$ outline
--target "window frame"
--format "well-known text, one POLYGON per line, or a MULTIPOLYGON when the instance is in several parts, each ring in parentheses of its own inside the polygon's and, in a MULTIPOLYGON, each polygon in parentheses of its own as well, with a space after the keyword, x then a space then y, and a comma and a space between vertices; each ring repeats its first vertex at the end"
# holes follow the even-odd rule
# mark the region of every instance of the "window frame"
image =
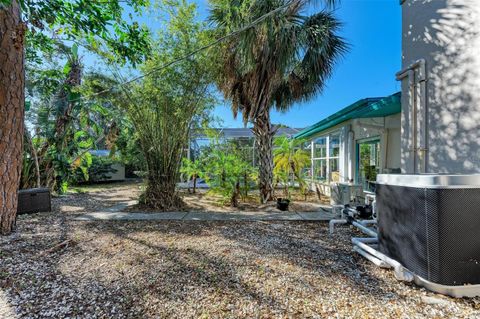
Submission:
POLYGON ((312 148, 311 157, 311 162, 312 180, 317 182, 332 183, 332 173, 330 164, 331 160, 336 160, 337 164, 338 172, 340 172, 340 164, 341 142, 341 131, 336 131, 328 134, 318 136, 311 141, 311 150, 312 148), (326 176, 324 180, 318 178, 315 173, 316 161, 321 162, 319 161, 324 160, 326 164, 326 176), (323 139, 325 140, 325 156, 316 157, 316 145, 318 140, 323 139), (338 148, 338 156, 331 156, 331 140, 336 138, 338 142, 336 143, 338 148))

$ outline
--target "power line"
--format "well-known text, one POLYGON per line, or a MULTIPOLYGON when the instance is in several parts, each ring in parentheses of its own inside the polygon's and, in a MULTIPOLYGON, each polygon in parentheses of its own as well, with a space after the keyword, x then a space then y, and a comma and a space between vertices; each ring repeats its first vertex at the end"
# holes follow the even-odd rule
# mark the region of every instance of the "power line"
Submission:
POLYGON ((247 25, 224 36, 223 36, 212 42, 188 53, 178 58, 164 64, 146 73, 132 78, 124 82, 113 85, 110 87, 101 91, 86 96, 82 96, 76 99, 69 100, 69 102, 74 102, 79 101, 97 96, 109 92, 115 88, 130 84, 139 80, 146 77, 150 76, 179 62, 193 56, 202 51, 212 47, 226 40, 250 29, 269 17, 289 7, 293 2, 289 2, 263 15, 247 25))

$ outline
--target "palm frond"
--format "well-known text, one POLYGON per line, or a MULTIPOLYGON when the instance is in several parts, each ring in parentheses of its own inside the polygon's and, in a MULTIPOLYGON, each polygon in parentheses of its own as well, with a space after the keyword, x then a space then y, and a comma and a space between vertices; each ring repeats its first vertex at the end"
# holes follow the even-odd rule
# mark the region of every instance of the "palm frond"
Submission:
POLYGON ((246 1, 236 0, 211 0, 213 7, 211 11, 210 19, 223 33, 241 28, 269 12, 289 4, 281 13, 271 16, 231 39, 221 49, 219 62, 220 68, 217 84, 226 97, 231 100, 234 117, 241 111, 244 122, 252 121, 261 113, 275 106, 279 110, 286 110, 294 103, 308 100, 322 92, 328 79, 332 74, 335 64, 346 52, 348 47, 343 38, 338 35, 341 24, 327 8, 334 6, 338 1, 334 0, 250 0, 246 1), (303 16, 309 4, 321 4, 325 9, 311 16, 303 16))

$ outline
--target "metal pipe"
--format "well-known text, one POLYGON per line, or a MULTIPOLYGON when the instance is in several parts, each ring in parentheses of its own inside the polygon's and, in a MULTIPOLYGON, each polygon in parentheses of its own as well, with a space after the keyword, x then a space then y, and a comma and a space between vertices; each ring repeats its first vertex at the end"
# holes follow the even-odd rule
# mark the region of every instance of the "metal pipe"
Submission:
POLYGON ((396 79, 400 81, 407 77, 409 78, 409 82, 411 113, 410 125, 412 146, 411 150, 413 154, 413 173, 418 173, 417 164, 417 158, 421 160, 420 167, 420 173, 427 173, 428 142, 428 122, 427 117, 428 113, 427 108, 427 90, 426 83, 428 79, 426 75, 427 74, 426 61, 425 59, 419 59, 401 71, 396 74, 396 79), (415 77, 415 68, 420 70, 418 81, 420 85, 420 99, 419 108, 421 112, 422 120, 421 126, 417 124, 417 99, 415 77), (419 144, 417 140, 417 127, 422 130, 420 141, 419 144))
POLYGON ((358 222, 354 221, 353 223, 352 221, 352 225, 356 227, 361 231, 367 235, 375 238, 377 237, 377 233, 371 229, 365 226, 358 222))
POLYGON ((363 220, 358 223, 360 223, 365 226, 370 225, 375 225, 377 224, 377 220, 375 219, 371 219, 373 220, 363 220))
POLYGON ((376 237, 367 238, 359 237, 355 237, 351 239, 355 239, 357 241, 367 244, 374 244, 378 243, 378 238, 376 237))
POLYGON ((350 207, 346 207, 342 210, 342 214, 344 214, 345 210, 347 212, 346 214, 347 216, 354 217, 357 212, 358 211, 354 208, 350 207))
POLYGON ((368 253, 357 246, 355 246, 353 247, 353 251, 354 251, 361 255, 376 265, 382 268, 388 269, 392 268, 389 264, 374 256, 368 253))
POLYGON ((400 263, 396 261, 382 253, 366 244, 357 238, 352 238, 352 243, 356 246, 373 256, 389 264, 394 270, 395 277, 399 280, 403 281, 412 282, 414 279, 414 275, 400 264, 400 263))
MULTIPOLYGON (((397 80, 400 80, 407 76, 404 74, 415 69, 420 68, 421 68, 423 72, 426 68, 426 60, 422 58, 417 60, 408 66, 404 69, 396 73, 396 76, 397 80)), ((423 73, 423 77, 425 78, 426 74, 427 73, 423 73)))
POLYGON ((415 82, 415 73, 412 67, 414 65, 410 65, 410 66, 396 74, 396 79, 401 82, 403 79, 408 78, 409 84, 408 83, 409 91, 409 96, 410 114, 410 118, 408 122, 410 126, 410 141, 412 144, 409 149, 411 153, 410 158, 411 156, 412 165, 407 173, 416 173, 416 134, 415 121, 416 105, 415 82))
POLYGON ((341 218, 339 219, 344 219, 343 213, 344 205, 332 205, 332 212, 336 214, 336 216, 338 216, 341 218))
POLYGON ((420 94, 421 98, 420 102, 421 110, 422 122, 420 126, 422 132, 418 150, 421 154, 421 159, 422 163, 421 170, 422 173, 426 173, 428 170, 428 109, 427 86, 427 73, 426 62, 423 58, 420 61, 420 76, 419 80, 420 86, 420 94))

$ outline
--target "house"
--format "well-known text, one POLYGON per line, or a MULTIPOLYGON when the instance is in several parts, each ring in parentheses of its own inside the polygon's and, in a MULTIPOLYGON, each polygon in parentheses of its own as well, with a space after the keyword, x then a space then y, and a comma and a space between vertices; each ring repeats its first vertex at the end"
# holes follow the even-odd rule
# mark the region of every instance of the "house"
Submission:
POLYGON ((378 173, 395 173, 400 172, 401 162, 401 94, 397 93, 390 96, 378 98, 366 98, 358 101, 294 135, 294 138, 305 140, 311 153, 311 166, 308 173, 314 186, 326 195, 330 195, 330 184, 335 183, 349 183, 359 185, 365 190, 371 189, 378 173))
MULTIPOLYGON (((256 157, 255 136, 251 128, 216 128, 212 130, 217 133, 220 139, 232 141, 241 149, 245 152, 250 154, 251 162, 254 167, 258 161, 256 157)), ((195 160, 200 154, 202 150, 202 146, 207 146, 210 142, 210 137, 203 131, 197 131, 190 137, 190 146, 187 151, 189 159, 195 160)), ((292 137, 303 129, 293 128, 283 126, 274 126, 275 132, 275 137, 285 136, 292 137)))

